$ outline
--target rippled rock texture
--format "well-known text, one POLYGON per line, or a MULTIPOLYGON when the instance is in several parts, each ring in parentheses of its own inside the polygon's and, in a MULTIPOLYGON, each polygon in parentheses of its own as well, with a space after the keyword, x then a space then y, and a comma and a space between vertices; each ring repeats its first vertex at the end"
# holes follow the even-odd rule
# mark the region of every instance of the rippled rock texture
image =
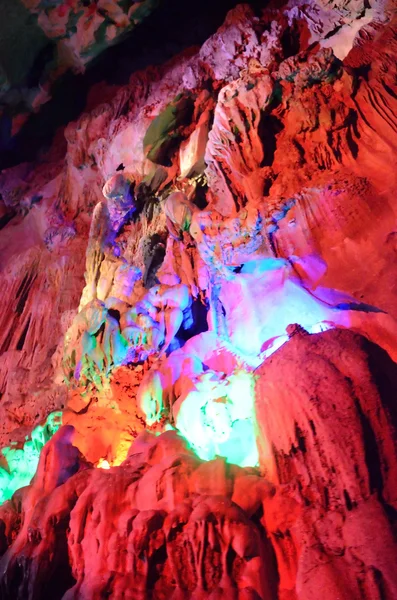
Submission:
POLYGON ((299 332, 259 368, 256 401, 260 454, 260 471, 228 465, 221 457, 205 463, 193 455, 177 432, 169 431, 158 436, 143 432, 132 445, 127 458, 118 468, 94 469, 73 445, 73 427, 64 425, 45 447, 32 485, 20 491, 0 509, 3 557, 0 562, 2 598, 101 598, 106 594, 114 598, 315 598, 320 586, 324 598, 395 598, 397 582, 394 567, 397 549, 393 531, 396 503, 396 458, 395 440, 397 415, 394 401, 397 367, 380 348, 351 332, 333 331, 312 335, 299 332))
MULTIPOLYGON (((56 135, 51 150, 33 163, 22 163, 0 173, 0 274, 3 310, 0 315, 0 446, 16 452, 32 446, 31 431, 55 411, 61 411, 63 425, 41 451, 39 467, 30 485, 20 489, 0 509, 0 595, 1 599, 210 598, 309 600, 393 599, 397 595, 395 570, 397 329, 396 262, 396 70, 397 28, 392 5, 322 4, 259 8, 241 4, 229 13, 220 29, 199 48, 190 48, 164 65, 140 71, 114 93, 97 86, 95 107, 56 135)), ((12 476, 6 450, 0 460, 0 486, 12 476)))

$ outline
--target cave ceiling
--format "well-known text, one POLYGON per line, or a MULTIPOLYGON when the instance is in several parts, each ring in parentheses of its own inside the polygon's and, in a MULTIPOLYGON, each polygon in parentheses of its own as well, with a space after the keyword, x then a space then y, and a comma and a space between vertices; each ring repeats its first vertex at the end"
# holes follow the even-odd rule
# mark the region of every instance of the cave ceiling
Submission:
MULTIPOLYGON (((105 81, 111 86, 125 85, 132 73, 152 65, 162 64, 186 48, 201 45, 222 23, 228 11, 238 4, 237 0, 203 1, 193 6, 183 0, 97 0, 1 0, 2 15, 8 15, 0 23, 0 169, 31 159, 47 148, 57 129, 77 117, 86 107, 90 89, 97 83, 105 81)), ((311 2, 306 5, 302 2, 270 2, 256 0, 249 5, 259 14, 267 7, 275 14, 298 13, 302 10, 303 20, 312 24, 307 33, 308 40, 314 42, 320 37, 328 39, 331 46, 344 27, 350 27, 353 36, 373 12, 370 4, 366 0, 358 1, 311 2)), ((296 31, 291 30, 284 41, 290 45, 293 54, 296 31)))
POLYGON ((145 0, 138 2, 131 0, 100 0, 96 2, 88 0, 2 0, 1 9, 8 16, 0 22, 0 168, 11 166, 25 160, 31 160, 50 142, 57 128, 76 118, 86 106, 89 91, 97 82, 106 81, 111 87, 126 84, 132 73, 154 65, 161 64, 187 47, 200 45, 220 26, 227 12, 237 4, 237 0, 222 0, 215 5, 207 0, 194 7, 181 0, 145 0))

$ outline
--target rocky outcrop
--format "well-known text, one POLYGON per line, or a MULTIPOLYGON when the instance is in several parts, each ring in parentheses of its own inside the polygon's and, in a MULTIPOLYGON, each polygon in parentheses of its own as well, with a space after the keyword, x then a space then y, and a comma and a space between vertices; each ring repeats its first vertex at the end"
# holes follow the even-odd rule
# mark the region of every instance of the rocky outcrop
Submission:
MULTIPOLYGON (((223 318, 221 282, 250 258, 282 257, 290 262, 307 290, 333 306, 349 304, 356 312, 347 327, 357 322, 357 309, 367 310, 366 303, 395 315, 393 243, 395 174, 388 167, 393 146, 394 66, 390 58, 395 38, 394 24, 370 26, 342 65, 329 50, 304 49, 291 57, 281 41, 290 29, 272 10, 257 16, 245 5, 230 13, 221 29, 196 53, 185 54, 164 67, 139 74, 107 104, 102 105, 67 128, 67 160, 20 166, 2 173, 2 285, 5 310, 2 315, 1 409, 4 445, 26 433, 15 429, 33 426, 50 411, 66 406, 66 393, 59 370, 64 338, 79 306, 98 297, 110 310, 129 309, 145 295, 144 284, 153 285, 157 271, 166 285, 187 285, 193 302, 192 314, 201 314, 200 331, 209 326, 230 336, 237 327, 223 318), (193 112, 180 128, 167 165, 156 165, 145 157, 143 141, 148 131, 181 92, 195 95, 193 112), (91 215, 96 205, 104 202, 103 185, 124 169, 134 187, 110 240, 102 239, 102 224, 94 219, 88 244, 91 215), (182 147, 205 124, 210 130, 204 157, 192 154, 191 164, 183 162, 184 177, 180 178, 182 147), (197 208, 177 232, 178 208, 169 209, 168 197, 176 188, 197 208), (189 175, 203 159, 207 161, 206 174, 189 175), (315 255, 321 269, 306 269, 307 257, 315 255), (349 295, 329 295, 334 289, 341 289, 349 295), (85 270, 86 292, 81 296, 85 270), (169 228, 177 239, 167 238, 169 228)), ((223 304, 241 291, 241 279, 224 287, 223 304)), ((128 345, 128 340, 111 315, 112 339, 128 345)), ((131 315, 127 335, 142 337, 145 330, 131 315)), ((158 323, 159 307, 151 314, 139 313, 141 321, 158 323)), ((393 330, 388 320, 374 340, 385 344, 385 329, 393 330)), ((241 323, 238 307, 229 306, 241 323)), ((258 340, 259 351, 270 339, 258 340)), ((372 327, 360 329, 371 338, 372 327)), ((372 312, 369 320, 385 318, 372 312)), ((100 326, 89 341, 94 345, 100 326)), ((392 334, 386 348, 392 352, 392 334)), ((144 339, 143 352, 151 345, 144 339)), ((245 310, 251 320, 251 306, 245 310)))
POLYGON ((187 449, 184 441, 171 431, 157 438, 147 434, 137 439, 126 461, 120 466, 109 470, 95 469, 84 464, 72 445, 67 453, 64 448, 73 428, 64 427, 56 434, 43 453, 36 478, 31 487, 25 490, 22 504, 15 499, 0 509, 0 522, 3 527, 3 543, 15 539, 0 561, 2 597, 42 599, 51 597, 100 599, 105 593, 111 597, 146 598, 164 598, 168 596, 183 598, 275 598, 277 575, 275 569, 273 551, 257 520, 252 517, 260 511, 261 499, 272 490, 255 472, 248 473, 238 467, 228 468, 221 459, 206 463, 200 461, 187 449), (243 491, 248 482, 251 490, 249 496, 243 491), (20 566, 23 562, 24 577, 20 579, 20 566))
POLYGON ((320 585, 324 599, 395 598, 397 583, 394 567, 397 549, 393 532, 395 523, 397 454, 395 444, 397 420, 394 398, 397 368, 383 350, 351 332, 331 331, 311 336, 295 327, 290 340, 257 370, 256 402, 261 470, 233 467, 220 458, 208 462, 199 460, 174 430, 157 436, 144 431, 133 443, 124 462, 118 467, 93 469, 74 446, 74 427, 63 426, 45 446, 34 481, 0 508, 0 538, 3 557, 0 561, 0 588, 3 598, 101 598, 106 592, 110 597, 153 598, 248 598, 315 599, 320 585))
POLYGON ((298 333, 257 370, 256 406, 259 436, 260 461, 263 474, 276 488, 276 494, 264 503, 264 521, 276 552, 280 576, 280 598, 315 598, 320 587, 325 598, 394 598, 397 592, 397 579, 393 565, 396 559, 397 547, 394 537, 397 494, 395 473, 397 466, 396 436, 397 418, 395 395, 397 380, 397 367, 380 348, 351 333, 334 330, 311 336, 298 333))
POLYGON ((391 195, 384 194, 386 180, 390 190, 395 189, 395 175, 389 171, 389 157, 395 153, 393 127, 388 111, 395 101, 392 79, 393 68, 387 49, 395 26, 391 25, 387 33, 378 31, 375 36, 385 37, 385 43, 374 44, 368 66, 369 78, 362 76, 359 62, 354 63, 354 56, 365 56, 365 51, 360 42, 346 59, 344 69, 328 59, 326 63, 316 59, 308 69, 301 70, 298 80, 293 72, 283 73, 284 62, 279 69, 283 100, 275 114, 284 128, 276 135, 277 141, 272 169, 277 172, 277 179, 270 189, 270 198, 282 195, 296 200, 286 218, 278 223, 278 229, 274 236, 279 253, 303 255, 316 252, 326 261, 328 268, 324 283, 353 293, 356 298, 371 303, 377 296, 376 305, 394 314, 395 293, 390 285, 383 287, 379 282, 395 279, 391 272, 391 241, 394 229, 394 206, 391 195), (286 155, 291 162, 293 154, 295 176, 291 178, 283 167, 286 155), (363 230, 371 228, 371 235, 362 239, 363 230), (298 81, 303 74, 306 84, 298 81), (288 118, 283 110, 288 105, 288 118))

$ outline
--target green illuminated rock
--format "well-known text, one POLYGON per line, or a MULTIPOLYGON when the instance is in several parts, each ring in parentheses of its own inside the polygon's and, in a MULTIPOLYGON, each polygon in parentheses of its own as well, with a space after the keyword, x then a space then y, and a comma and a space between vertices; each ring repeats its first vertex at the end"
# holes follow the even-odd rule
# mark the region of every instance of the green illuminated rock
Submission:
POLYGON ((148 159, 157 164, 169 166, 169 156, 173 149, 177 144, 181 137, 180 128, 189 123, 193 109, 193 97, 189 94, 179 94, 151 123, 144 137, 143 142, 144 152, 148 159))
POLYGON ((62 412, 54 412, 49 415, 44 425, 39 425, 31 432, 31 440, 27 435, 25 443, 21 446, 15 443, 1 450, 2 458, 0 470, 0 504, 11 498, 15 491, 30 484, 31 480, 35 474, 38 464, 41 450, 46 443, 56 432, 62 424, 62 412))

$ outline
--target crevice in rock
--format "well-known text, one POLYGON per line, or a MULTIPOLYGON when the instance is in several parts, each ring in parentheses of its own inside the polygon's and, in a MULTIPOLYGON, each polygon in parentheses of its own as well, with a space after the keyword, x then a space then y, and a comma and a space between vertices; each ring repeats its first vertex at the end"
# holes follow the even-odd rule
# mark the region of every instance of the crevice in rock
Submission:
POLYGON ((345 505, 347 510, 350 511, 352 510, 354 505, 353 504, 351 500, 350 496, 346 489, 344 489, 343 492, 344 499, 345 501, 345 505))
POLYGON ((11 209, 11 211, 9 208, 8 212, 1 217, 0 218, 0 230, 4 228, 16 215, 17 214, 15 210, 11 209))
POLYGON ((31 287, 37 276, 37 275, 33 270, 33 272, 26 274, 18 290, 16 295, 18 299, 17 305, 16 306, 15 311, 19 316, 23 313, 29 294, 31 287))
POLYGON ((284 128, 282 121, 274 115, 265 113, 262 113, 258 128, 258 133, 262 142, 264 153, 264 157, 260 166, 262 167, 267 166, 272 166, 277 146, 277 136, 284 128))
POLYGON ((21 351, 23 348, 26 338, 29 328, 31 320, 31 316, 30 315, 23 331, 21 336, 17 343, 16 349, 21 351))
POLYGON ((55 534, 56 538, 55 547, 55 555, 52 560, 55 566, 52 574, 49 580, 43 587, 40 598, 42 600, 61 600, 66 592, 75 585, 76 581, 72 574, 71 566, 69 562, 68 545, 66 532, 69 526, 69 516, 57 524, 55 528, 55 534))
POLYGON ((284 60, 299 53, 301 49, 300 44, 300 35, 298 27, 296 22, 291 26, 286 28, 281 37, 280 41, 283 52, 284 60))
POLYGON ((297 423, 295 423, 295 435, 298 443, 298 447, 301 452, 304 453, 306 452, 306 446, 305 437, 302 431, 299 427, 297 423))
POLYGON ((355 399, 355 406, 361 422, 363 433, 365 457, 365 461, 368 469, 370 489, 371 493, 377 492, 382 496, 383 485, 383 481, 381 469, 380 459, 376 437, 370 422, 366 415, 364 414, 360 405, 357 399, 355 399))

